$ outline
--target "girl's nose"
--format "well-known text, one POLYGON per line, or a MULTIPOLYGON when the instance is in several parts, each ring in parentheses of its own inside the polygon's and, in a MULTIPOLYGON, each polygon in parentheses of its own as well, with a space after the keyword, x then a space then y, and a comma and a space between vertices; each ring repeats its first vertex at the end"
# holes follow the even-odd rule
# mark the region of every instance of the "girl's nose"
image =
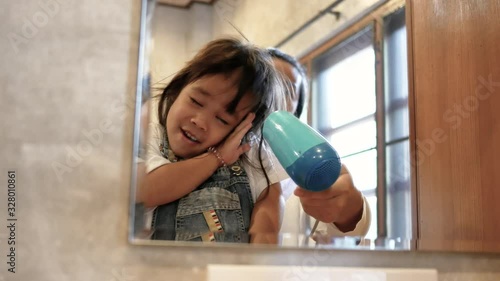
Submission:
POLYGON ((197 126, 200 129, 204 131, 207 131, 207 123, 201 114, 199 114, 193 117, 192 116, 191 122, 197 126))

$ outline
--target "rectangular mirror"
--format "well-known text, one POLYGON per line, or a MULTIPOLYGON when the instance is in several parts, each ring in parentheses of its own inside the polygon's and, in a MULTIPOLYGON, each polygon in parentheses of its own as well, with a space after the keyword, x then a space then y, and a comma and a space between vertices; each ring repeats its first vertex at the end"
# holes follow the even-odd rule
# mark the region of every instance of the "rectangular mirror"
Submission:
MULTIPOLYGON (((217 38, 237 37, 263 48, 274 47, 298 59, 301 55, 318 46, 339 30, 383 5, 387 1, 332 1, 325 5, 324 1, 317 1, 304 9, 297 9, 302 4, 283 1, 259 2, 228 0, 203 3, 180 3, 183 1, 145 1, 142 68, 144 72, 140 74, 142 84, 140 119, 138 123, 137 185, 134 194, 138 193, 140 182, 146 178, 148 163, 147 148, 150 143, 152 120, 158 120, 156 104, 153 110, 149 101, 155 99, 180 69, 207 43, 217 38), (272 11, 290 4, 289 13, 271 16, 272 11), (270 13, 265 22, 258 23, 249 19, 262 17, 263 12, 270 13), (264 28, 269 25, 274 25, 276 29, 271 31, 264 28)), ((326 247, 369 248, 410 249, 411 227, 410 204, 393 211, 405 214, 396 219, 402 219, 400 229, 394 229, 395 234, 381 236, 386 229, 378 231, 376 184, 377 174, 376 164, 368 159, 376 159, 375 142, 344 148, 342 141, 358 130, 356 126, 336 136, 325 134, 325 130, 331 130, 326 126, 316 127, 339 151, 343 163, 348 166, 355 179, 355 185, 364 194, 367 220, 364 230, 342 232, 328 224, 320 223, 315 227, 316 220, 305 213, 298 197, 292 194, 294 187, 283 189, 283 196, 286 201, 280 232, 270 240, 281 246, 304 247, 322 244, 326 247)), ((133 240, 165 240, 154 236, 156 219, 158 215, 158 208, 143 204, 138 201, 133 203, 134 221, 133 240)), ((360 50, 361 46, 373 46, 374 37, 370 34, 354 35, 358 39, 349 43, 337 51, 346 57, 354 54, 353 59, 360 57, 366 65, 375 64, 373 54, 372 61, 362 57, 367 51, 360 50), (352 54, 348 54, 347 49, 351 50, 352 54)), ((325 103, 322 101, 305 100, 303 112, 300 117, 304 123, 322 123, 325 118, 337 118, 326 114, 317 114, 318 118, 312 114, 317 104, 325 103)), ((347 121, 372 116, 375 109, 375 94, 373 86, 368 92, 374 102, 364 111, 359 111, 360 116, 349 117, 347 121)), ((308 69, 313 75, 308 78, 313 86, 322 79, 319 66, 318 70, 308 69)), ((404 20, 404 13, 400 6, 394 10, 404 20)), ((250 243, 251 238, 241 239, 250 243)), ((409 192, 409 182, 405 181, 408 185, 405 189, 409 192)), ((325 61, 318 56, 317 61, 325 61)), ((266 236, 271 234, 253 234, 266 236)), ((320 95, 313 92, 311 96, 320 95)), ((370 52, 374 54, 374 47, 370 52)))
MULTIPOLYGON (((298 0, 219 0, 215 1, 143 0, 135 127, 135 161, 134 165, 129 239, 133 243, 157 245, 182 245, 199 246, 214 242, 228 242, 223 245, 269 244, 279 247, 320 247, 336 249, 377 250, 415 250, 418 246, 417 202, 411 155, 415 153, 411 136, 411 90, 407 30, 407 3, 403 0, 347 0, 325 1, 317 0, 305 2, 298 0), (161 125, 158 107, 164 100, 160 98, 171 81, 204 46, 216 39, 230 36, 265 49, 272 47, 299 60, 308 81, 305 98, 301 102, 300 120, 315 129, 334 147, 363 198, 363 207, 355 225, 343 232, 340 226, 330 223, 320 223, 306 212, 299 197, 294 194, 295 184, 289 180, 282 179, 283 214, 278 232, 253 233, 229 231, 222 221, 233 215, 242 205, 231 207, 235 200, 227 199, 235 195, 220 194, 214 189, 195 189, 206 196, 219 198, 220 209, 212 206, 204 208, 205 201, 184 194, 167 203, 147 204, 141 191, 151 185, 148 177, 158 165, 179 161, 169 148, 165 124, 161 125), (204 225, 202 231, 193 225, 204 225), (152 149, 161 154, 150 155, 152 149)), ((247 174, 249 185, 258 180, 265 180, 266 176, 250 174, 246 165, 230 165, 224 170, 218 169, 217 176, 227 173, 240 177, 242 168, 247 174)), ((282 173, 283 169, 269 147, 266 151, 270 165, 282 173)), ((248 203, 257 208, 260 196, 250 189, 248 203)), ((194 132, 184 132, 185 137, 198 143, 194 132)), ((250 226, 248 219, 241 218, 232 222, 250 226)), ((171 186, 179 183, 165 178, 164 182, 171 186)), ((253 218, 253 214, 241 214, 235 216, 253 218)), ((224 163, 217 151, 211 151, 224 163)), ((240 193, 238 202, 243 205, 240 193)), ((280 69, 275 59, 273 65, 280 69)), ((188 171, 194 176, 197 171, 188 171)))

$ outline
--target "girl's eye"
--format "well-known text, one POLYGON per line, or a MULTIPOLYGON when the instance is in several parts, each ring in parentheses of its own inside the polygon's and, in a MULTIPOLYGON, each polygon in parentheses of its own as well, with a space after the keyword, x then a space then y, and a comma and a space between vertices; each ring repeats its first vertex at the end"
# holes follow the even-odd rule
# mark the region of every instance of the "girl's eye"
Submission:
POLYGON ((219 120, 222 124, 226 125, 229 125, 229 123, 223 119, 219 117, 216 117, 218 121, 219 120))
POLYGON ((192 103, 196 104, 198 106, 202 107, 202 104, 201 104, 196 100, 194 98, 190 98, 192 103))

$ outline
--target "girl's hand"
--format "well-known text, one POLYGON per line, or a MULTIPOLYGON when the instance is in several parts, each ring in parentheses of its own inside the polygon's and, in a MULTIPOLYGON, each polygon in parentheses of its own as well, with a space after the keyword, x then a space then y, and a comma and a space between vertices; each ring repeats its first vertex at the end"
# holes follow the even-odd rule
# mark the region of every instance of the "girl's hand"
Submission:
POLYGON ((250 150, 250 146, 248 143, 242 144, 242 140, 246 133, 250 130, 252 126, 252 122, 255 117, 255 113, 249 113, 243 120, 235 129, 226 139, 223 143, 221 143, 217 149, 222 157, 226 164, 230 165, 237 161, 242 154, 247 152, 250 150))

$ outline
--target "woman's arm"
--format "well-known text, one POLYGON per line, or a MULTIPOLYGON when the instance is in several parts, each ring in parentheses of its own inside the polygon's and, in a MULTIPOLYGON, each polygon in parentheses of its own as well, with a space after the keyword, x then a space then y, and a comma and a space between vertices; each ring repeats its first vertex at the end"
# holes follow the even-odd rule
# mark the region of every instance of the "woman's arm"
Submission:
POLYGON ((364 211, 364 201, 361 192, 355 188, 351 175, 345 166, 342 165, 340 174, 336 182, 329 188, 323 191, 318 192, 314 192, 299 188, 295 190, 294 194, 299 197, 303 208, 306 213, 319 220, 326 223, 334 223, 338 229, 344 232, 348 232, 354 230, 357 224, 361 219, 364 211))
POLYGON ((363 237, 368 233, 371 221, 371 213, 370 206, 363 195, 363 212, 360 220, 358 221, 353 230, 349 231, 341 231, 334 223, 326 224, 320 224, 325 231, 327 235, 332 236, 358 236, 363 237))
POLYGON ((260 195, 256 202, 253 210, 249 232, 251 236, 251 243, 255 243, 276 244, 283 216, 285 200, 282 194, 280 183, 278 182, 267 187, 268 191, 264 190, 260 195))

